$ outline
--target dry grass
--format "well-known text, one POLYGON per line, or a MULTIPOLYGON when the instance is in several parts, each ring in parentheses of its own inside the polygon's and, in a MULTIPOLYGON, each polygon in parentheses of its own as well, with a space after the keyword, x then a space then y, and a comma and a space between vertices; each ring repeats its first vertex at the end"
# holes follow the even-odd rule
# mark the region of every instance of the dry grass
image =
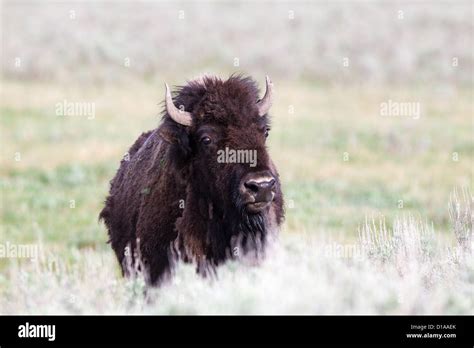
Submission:
POLYGON ((180 264, 172 280, 159 289, 145 289, 144 282, 140 276, 126 280, 118 276, 112 255, 91 250, 72 250, 69 261, 58 259, 54 254, 44 255, 37 262, 21 264, 13 263, 1 281, 6 287, 0 301, 1 313, 54 314, 121 314, 125 313, 142 314, 330 314, 366 314, 371 313, 394 314, 472 314, 474 310, 474 264, 472 260, 473 244, 468 247, 445 247, 433 231, 411 217, 396 221, 394 230, 388 230, 384 224, 364 226, 360 242, 339 244, 309 235, 287 238, 272 246, 265 261, 257 267, 236 260, 218 269, 217 278, 205 279, 198 276, 192 266, 180 264))

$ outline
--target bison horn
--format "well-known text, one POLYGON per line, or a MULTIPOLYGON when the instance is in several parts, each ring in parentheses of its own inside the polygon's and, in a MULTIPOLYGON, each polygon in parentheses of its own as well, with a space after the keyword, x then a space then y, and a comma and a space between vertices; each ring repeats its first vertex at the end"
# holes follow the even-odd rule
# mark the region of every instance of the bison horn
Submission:
POLYGON ((169 87, 165 82, 166 90, 166 96, 165 98, 166 110, 170 117, 176 122, 182 125, 186 126, 190 126, 192 122, 192 120, 191 113, 185 111, 181 109, 178 109, 174 104, 171 96, 171 92, 169 87))
POLYGON ((258 112, 259 116, 263 116, 268 112, 271 107, 273 102, 272 98, 273 90, 273 84, 268 75, 266 77, 266 89, 265 94, 263 98, 257 102, 258 112))

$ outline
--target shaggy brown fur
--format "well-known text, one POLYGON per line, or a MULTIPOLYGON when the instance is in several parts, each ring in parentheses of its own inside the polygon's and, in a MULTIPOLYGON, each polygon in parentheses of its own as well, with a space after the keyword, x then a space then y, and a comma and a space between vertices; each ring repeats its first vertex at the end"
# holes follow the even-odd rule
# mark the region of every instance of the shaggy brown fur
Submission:
POLYGON ((277 171, 268 155, 265 145, 265 134, 269 125, 267 115, 259 118, 256 103, 260 96, 254 80, 238 76, 232 76, 224 81, 212 76, 189 82, 175 93, 174 104, 192 113, 192 125, 188 127, 177 124, 164 110, 162 123, 157 129, 144 133, 138 138, 129 151, 129 159, 122 160, 117 173, 111 182, 110 194, 100 215, 108 229, 111 244, 125 273, 125 253, 129 245, 131 255, 139 255, 151 284, 156 284, 169 275, 176 250, 183 260, 216 265, 238 254, 233 251, 238 243, 240 254, 261 248, 270 234, 278 228, 284 217, 283 200, 277 171), (247 212, 238 193, 242 178, 247 172, 270 171, 276 180, 274 200, 266 210, 252 214, 247 212), (251 149, 257 151, 257 166, 252 168, 247 164, 217 163, 217 151, 226 147, 233 149, 251 149), (204 145, 201 140, 204 133, 212 139, 212 144, 204 145))

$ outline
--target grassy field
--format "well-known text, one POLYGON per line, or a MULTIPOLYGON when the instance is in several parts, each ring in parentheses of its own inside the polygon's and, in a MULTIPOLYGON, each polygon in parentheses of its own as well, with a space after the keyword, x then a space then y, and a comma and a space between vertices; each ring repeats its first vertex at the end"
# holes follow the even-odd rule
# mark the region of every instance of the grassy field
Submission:
POLYGON ((142 279, 122 280, 102 223, 98 224, 97 217, 120 159, 141 132, 156 127, 164 93, 162 86, 132 82, 122 85, 80 86, 2 80, 1 121, 1 243, 41 245, 43 256, 36 262, 14 258, 0 258, 0 313, 474 313, 474 269, 472 251, 472 197, 460 198, 457 208, 463 213, 449 218, 448 202, 455 189, 472 188, 474 159, 472 90, 467 88, 426 86, 326 86, 306 81, 276 81, 277 92, 269 141, 270 152, 279 169, 287 205, 286 221, 278 242, 259 268, 234 261, 220 269, 218 281, 199 279, 190 266, 179 266, 175 279, 165 287, 142 296, 142 279), (420 103, 422 113, 418 119, 408 116, 381 116, 381 104, 389 100, 420 103), (64 100, 95 103, 95 117, 55 115, 55 104, 64 100), (459 247, 454 230, 462 230, 471 240, 459 247), (387 230, 366 226, 366 220, 385 221, 387 230), (353 248, 349 255, 334 252, 334 244, 353 248), (378 237, 376 242, 366 241, 368 235, 378 237))

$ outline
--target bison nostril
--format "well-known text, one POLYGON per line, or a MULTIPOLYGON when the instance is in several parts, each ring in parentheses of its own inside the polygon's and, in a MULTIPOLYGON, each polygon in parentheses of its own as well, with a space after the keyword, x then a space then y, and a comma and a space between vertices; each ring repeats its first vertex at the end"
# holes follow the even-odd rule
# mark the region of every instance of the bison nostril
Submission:
POLYGON ((249 181, 245 183, 244 182, 244 186, 250 191, 257 193, 259 189, 259 184, 257 182, 253 181, 249 181))

